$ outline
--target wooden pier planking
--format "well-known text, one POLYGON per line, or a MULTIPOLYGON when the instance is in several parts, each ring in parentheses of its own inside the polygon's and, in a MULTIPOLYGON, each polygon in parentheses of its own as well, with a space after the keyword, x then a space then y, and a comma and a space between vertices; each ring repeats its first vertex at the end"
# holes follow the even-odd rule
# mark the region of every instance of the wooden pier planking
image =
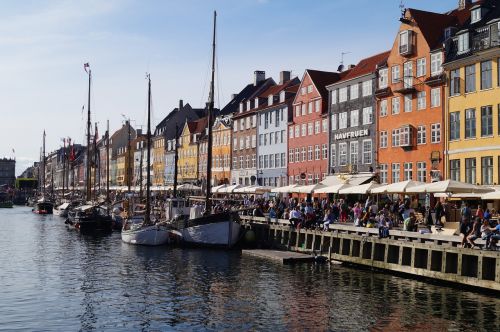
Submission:
POLYGON ((314 261, 314 257, 309 254, 300 253, 296 252, 289 251, 275 250, 252 249, 250 250, 242 250, 242 253, 246 255, 262 258, 269 259, 281 262, 282 264, 286 264, 300 262, 310 262, 314 261))

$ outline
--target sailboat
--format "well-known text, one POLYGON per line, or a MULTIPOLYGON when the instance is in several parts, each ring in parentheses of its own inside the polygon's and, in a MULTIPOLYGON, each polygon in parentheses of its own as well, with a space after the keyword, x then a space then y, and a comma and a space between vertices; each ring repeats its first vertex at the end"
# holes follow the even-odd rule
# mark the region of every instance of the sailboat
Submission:
MULTIPOLYGON (((203 246, 231 248, 239 240, 241 226, 238 222, 240 217, 235 213, 212 213, 211 204, 211 176, 212 154, 212 133, 214 101, 215 48, 216 26, 216 19, 217 15, 214 10, 213 40, 212 45, 212 60, 211 81, 208 108, 208 131, 207 154, 207 184, 205 200, 205 211, 203 214, 200 206, 195 206, 191 207, 188 219, 185 214, 187 204, 183 199, 175 197, 166 201, 166 215, 171 217, 172 222, 180 232, 184 243, 196 246, 203 246)), ((174 194, 176 191, 175 184, 176 184, 175 178, 174 183, 174 194)))
POLYGON ((150 119, 151 103, 151 81, 149 73, 147 76, 148 82, 148 104, 147 127, 147 165, 146 198, 146 203, 144 211, 132 211, 132 215, 124 221, 121 235, 122 241, 129 244, 155 246, 162 245, 169 243, 171 231, 166 227, 168 226, 155 223, 151 220, 151 206, 150 202, 151 198, 150 177, 151 153, 151 147, 152 143, 151 136, 151 123, 150 119))
POLYGON ((88 104, 87 109, 88 113, 87 120, 87 149, 86 172, 86 203, 68 212, 68 218, 65 223, 73 227, 84 234, 91 234, 97 232, 112 232, 112 219, 108 207, 102 204, 97 204, 92 202, 92 197, 91 192, 92 188, 91 173, 91 142, 90 138, 91 122, 91 113, 90 108, 91 104, 90 100, 91 94, 91 83, 92 73, 89 64, 87 63, 83 65, 85 70, 88 74, 88 104), (87 68, 89 68, 88 73, 87 68))
POLYGON ((41 161, 42 171, 39 170, 40 187, 41 197, 37 199, 37 200, 34 204, 32 211, 37 214, 52 214, 54 205, 52 201, 46 197, 45 188, 45 170, 46 166, 45 149, 45 140, 46 134, 44 129, 43 135, 42 152, 41 161))

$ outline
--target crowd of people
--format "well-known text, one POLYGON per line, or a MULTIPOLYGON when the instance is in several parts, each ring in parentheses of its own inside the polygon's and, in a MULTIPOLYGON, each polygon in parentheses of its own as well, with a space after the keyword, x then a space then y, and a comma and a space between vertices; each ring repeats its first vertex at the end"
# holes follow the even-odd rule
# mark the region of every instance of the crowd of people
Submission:
MULTIPOLYGON (((412 200, 408 197, 392 201, 388 200, 376 202, 369 196, 363 201, 350 201, 341 198, 330 201, 326 198, 309 200, 293 197, 268 199, 249 197, 244 198, 243 205, 253 216, 285 219, 289 221, 290 227, 299 228, 329 230, 329 225, 336 223, 349 223, 359 227, 378 228, 380 237, 387 237, 391 229, 395 228, 406 231, 425 233, 431 233, 431 226, 436 226, 435 230, 440 231, 445 222, 450 220, 450 210, 459 208, 451 203, 444 203, 438 200, 432 209, 424 206, 417 200, 412 200)), ((500 227, 490 218, 497 217, 497 211, 484 209, 479 205, 474 214, 467 204, 460 209, 462 216, 460 231, 463 235, 462 246, 476 247, 474 240, 481 238, 486 241, 486 248, 491 248, 500 238, 500 227)))

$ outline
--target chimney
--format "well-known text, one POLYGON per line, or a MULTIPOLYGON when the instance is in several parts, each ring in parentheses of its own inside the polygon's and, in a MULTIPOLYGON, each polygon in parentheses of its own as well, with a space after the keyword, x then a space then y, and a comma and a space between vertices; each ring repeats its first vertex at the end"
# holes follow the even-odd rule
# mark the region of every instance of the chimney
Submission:
POLYGON ((142 134, 142 129, 136 129, 137 136, 141 136, 142 134))
POLYGON ((232 94, 231 95, 231 100, 234 100, 238 95, 239 94, 234 93, 232 94))
POLYGON ((289 71, 281 71, 280 74, 280 85, 285 83, 289 81, 290 80, 291 72, 289 71))
POLYGON ((357 65, 352 64, 351 63, 348 67, 348 70, 352 69, 357 65))
POLYGON ((261 71, 257 70, 255 71, 254 72, 254 86, 257 86, 257 84, 264 80, 265 80, 265 71, 261 71))
POLYGON ((459 0, 458 7, 459 10, 463 10, 464 9, 473 3, 473 0, 459 0))
POLYGON ((183 101, 181 98, 179 101, 179 110, 180 112, 183 108, 183 101))

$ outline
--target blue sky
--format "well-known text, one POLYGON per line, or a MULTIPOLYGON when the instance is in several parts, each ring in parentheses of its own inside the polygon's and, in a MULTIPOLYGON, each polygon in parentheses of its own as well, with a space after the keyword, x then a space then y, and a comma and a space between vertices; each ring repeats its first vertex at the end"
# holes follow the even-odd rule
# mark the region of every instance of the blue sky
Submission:
MULTIPOLYGON (((216 106, 224 106, 235 93, 252 80, 253 70, 264 70, 277 81, 280 70, 288 70, 300 77, 306 68, 335 71, 340 62, 340 53, 347 52, 344 63, 357 63, 361 58, 381 52, 391 47, 399 24, 400 0, 312 0, 308 1, 280 0, 188 0, 178 1, 90 0, 86 1, 30 0, 24 1, 1 1, 0 6, 0 102, 1 111, 0 132, 0 157, 13 156, 12 149, 16 150, 17 174, 39 158, 43 129, 47 131, 47 152, 59 148, 63 136, 80 143, 84 141, 84 119, 81 110, 86 101, 87 79, 82 63, 89 62, 93 71, 92 101, 93 121, 99 122, 100 134, 104 133, 106 120, 109 119, 112 132, 122 124, 122 113, 134 120, 133 125, 144 125, 147 104, 145 72, 150 72, 152 79, 154 124, 158 123, 181 99, 198 108, 207 101, 211 42, 212 12, 218 10, 217 51, 216 106)), ((455 8, 459 0, 403 0, 406 7, 442 12, 455 8)))

